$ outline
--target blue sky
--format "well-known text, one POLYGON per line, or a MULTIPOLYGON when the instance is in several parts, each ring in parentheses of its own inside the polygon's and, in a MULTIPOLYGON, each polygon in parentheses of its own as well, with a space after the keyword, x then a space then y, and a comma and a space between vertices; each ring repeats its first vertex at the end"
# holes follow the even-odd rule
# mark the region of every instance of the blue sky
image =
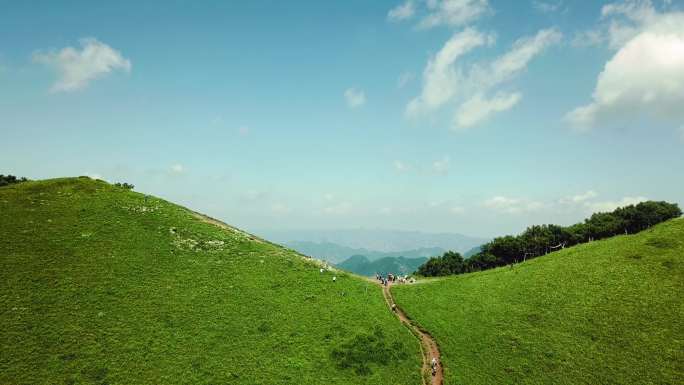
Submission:
POLYGON ((87 175, 136 184, 136 190, 162 196, 247 229, 358 228, 406 229, 488 236, 520 231, 533 223, 573 223, 594 212, 645 199, 684 202, 684 59, 684 18, 682 1, 597 1, 395 0, 391 1, 107 2, 48 2, 0 1, 0 130, 6 145, 0 153, 1 172, 40 178, 87 175))

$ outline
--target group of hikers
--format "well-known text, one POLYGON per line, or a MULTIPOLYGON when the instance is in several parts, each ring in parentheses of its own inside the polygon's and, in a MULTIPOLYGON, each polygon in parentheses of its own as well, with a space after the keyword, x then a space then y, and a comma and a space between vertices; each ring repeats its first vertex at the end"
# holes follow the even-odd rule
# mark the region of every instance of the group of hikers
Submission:
POLYGON ((391 283, 399 282, 400 283, 415 283, 415 278, 411 277, 407 275, 395 275, 392 273, 388 273, 384 276, 376 272, 375 277, 382 285, 387 286, 391 283))

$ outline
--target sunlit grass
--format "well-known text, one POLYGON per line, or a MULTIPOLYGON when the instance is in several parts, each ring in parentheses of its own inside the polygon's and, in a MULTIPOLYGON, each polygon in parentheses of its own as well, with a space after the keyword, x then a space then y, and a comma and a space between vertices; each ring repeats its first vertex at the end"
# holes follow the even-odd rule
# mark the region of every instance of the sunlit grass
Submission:
POLYGON ((438 280, 426 284, 392 288, 398 304, 435 337, 441 348, 446 384, 684 384, 684 220, 680 219, 664 223, 642 233, 585 244, 514 266, 438 280))
POLYGON ((380 289, 362 280, 340 273, 334 284, 329 273, 320 274, 317 266, 286 249, 252 239, 248 235, 203 223, 181 206, 85 178, 32 182, 0 188, 0 383, 5 384, 191 384, 378 384, 390 378, 393 384, 418 384, 421 359, 417 341, 387 310, 380 289), (362 372, 339 362, 337 352, 376 329, 381 330, 382 346, 401 347, 402 353, 370 361, 362 372))

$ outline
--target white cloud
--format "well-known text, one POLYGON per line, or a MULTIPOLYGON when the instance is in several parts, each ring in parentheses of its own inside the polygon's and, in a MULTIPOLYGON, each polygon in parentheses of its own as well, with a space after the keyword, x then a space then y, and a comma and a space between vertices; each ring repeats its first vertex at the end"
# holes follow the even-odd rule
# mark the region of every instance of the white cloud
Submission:
POLYGON ((395 170, 401 173, 406 172, 410 170, 410 166, 407 164, 399 160, 395 160, 394 162, 394 166, 395 170))
POLYGON ((552 13, 558 11, 561 7, 563 5, 562 1, 553 2, 549 2, 534 0, 532 3, 533 8, 538 11, 544 13, 552 13))
POLYGON ((577 32, 573 41, 573 45, 578 46, 591 46, 600 45, 606 43, 613 49, 618 50, 628 41, 639 33, 644 25, 654 22, 658 18, 658 13, 650 0, 626 0, 621 2, 611 3, 604 5, 601 10, 601 23, 597 26, 591 29, 577 32))
POLYGON ((68 92, 85 88, 91 81, 104 76, 116 70, 122 70, 129 73, 131 69, 131 62, 122 56, 120 52, 93 38, 80 39, 81 50, 71 47, 67 47, 57 52, 36 52, 33 56, 33 61, 55 67, 59 74, 58 80, 51 88, 51 92, 68 92))
POLYGON ((487 93, 495 89, 500 85, 513 79, 524 70, 532 59, 550 46, 558 43, 562 38, 562 34, 555 28, 539 30, 534 36, 518 39, 506 53, 489 62, 472 65, 467 73, 462 66, 458 66, 456 62, 458 58, 476 47, 493 43, 494 39, 493 35, 486 35, 469 28, 460 33, 455 34, 434 57, 430 58, 424 71, 422 92, 407 105, 406 114, 411 117, 437 109, 452 100, 458 100, 453 129, 463 129, 484 121, 493 114, 510 109, 520 101, 522 96, 520 92, 496 92, 488 98, 487 93))
POLYGON ((562 34, 555 28, 539 30, 535 36, 517 39, 510 51, 493 61, 484 74, 479 67, 475 70, 481 78, 479 81, 490 87, 511 79, 517 75, 526 68, 531 60, 549 47, 560 42, 562 38, 562 34))
POLYGON ((559 202, 563 204, 577 203, 581 203, 585 202, 594 198, 599 195, 593 190, 589 190, 584 193, 575 195, 573 196, 562 198, 559 202))
POLYGON ((601 14, 602 19, 607 19, 612 18, 609 24, 607 34, 608 40, 612 48, 618 49, 632 38, 638 34, 643 25, 651 23, 657 18, 657 12, 650 0, 626 0, 626 1, 607 4, 602 7, 601 14))
POLYGON ((438 174, 443 175, 447 174, 450 168, 450 162, 451 164, 450 158, 449 156, 445 156, 441 159, 437 160, 432 163, 432 170, 433 172, 438 174))
POLYGON ((597 29, 589 29, 591 30, 580 31, 576 33, 571 43, 575 47, 582 47, 597 46, 602 44, 608 39, 603 32, 597 29))
POLYGON ((429 12, 419 23, 418 28, 430 28, 443 25, 448 26, 455 27, 467 25, 475 21, 488 12, 490 8, 487 0, 426 0, 427 7, 429 12))
POLYGON ((542 202, 530 201, 502 196, 496 196, 487 200, 483 204, 485 207, 505 214, 516 214, 540 210, 546 206, 542 202))
POLYGON ((423 73, 423 87, 421 95, 413 99, 407 106, 406 113, 411 116, 438 108, 451 99, 454 95, 462 78, 461 71, 453 66, 458 58, 473 49, 487 43, 488 37, 474 29, 468 28, 461 32, 454 34, 434 56, 430 58, 423 73))
POLYGON ((605 5, 602 12, 604 17, 621 16, 619 20, 612 20, 609 33, 610 46, 617 46, 617 52, 605 65, 597 80, 591 103, 575 108, 566 115, 566 119, 579 129, 585 130, 600 124, 646 116, 679 123, 684 119, 684 75, 684 13, 674 12, 665 14, 656 12, 650 1, 628 1, 605 5))
POLYGON ((183 165, 179 164, 175 164, 170 167, 170 171, 175 174, 180 174, 184 172, 185 172, 185 168, 183 165))
POLYGON ((614 210, 619 207, 637 204, 649 200, 645 197, 640 196, 638 197, 625 197, 618 201, 613 201, 593 202, 586 205, 592 212, 610 212, 614 210))
POLYGON ((406 2, 397 6, 389 11, 387 15, 387 19, 392 22, 397 22, 409 19, 414 15, 415 11, 414 4, 412 0, 407 0, 406 2))
POLYGON ((574 210, 582 210, 589 213, 600 212, 609 212, 619 207, 623 207, 629 205, 649 200, 647 198, 642 196, 630 197, 623 197, 622 199, 615 201, 596 201, 595 199, 599 194, 593 190, 588 190, 586 192, 572 196, 562 198, 557 202, 574 210))
POLYGON ((455 119, 457 127, 466 128, 475 125, 484 121, 490 116, 495 113, 505 111, 511 108, 521 100, 521 94, 516 92, 509 94, 500 93, 490 99, 484 98, 482 94, 478 94, 462 104, 457 110, 455 119))
POLYGON ((411 72, 403 72, 399 77, 397 83, 397 88, 403 88, 415 78, 415 74, 411 72))
POLYGON ((679 124, 684 118, 684 111, 681 107, 684 103, 684 12, 659 12, 650 0, 628 0, 621 2, 606 4, 601 11, 602 19, 608 22, 608 26, 597 30, 603 33, 603 41, 607 41, 610 47, 616 51, 612 58, 606 63, 596 82, 591 103, 576 108, 566 114, 565 118, 577 129, 586 130, 602 124, 625 121, 643 117, 679 124))
POLYGON ((351 108, 356 108, 364 105, 366 101, 366 97, 364 91, 356 88, 349 88, 344 92, 344 96, 348 106, 351 108))

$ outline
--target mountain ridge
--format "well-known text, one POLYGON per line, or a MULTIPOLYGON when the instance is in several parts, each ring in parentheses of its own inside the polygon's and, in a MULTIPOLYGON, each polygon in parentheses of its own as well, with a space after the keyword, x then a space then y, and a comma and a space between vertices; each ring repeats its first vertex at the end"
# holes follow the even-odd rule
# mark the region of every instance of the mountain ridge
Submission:
POLYGON ((434 233, 415 231, 372 229, 343 229, 339 230, 258 230, 254 232, 265 238, 281 244, 287 244, 293 242, 311 242, 315 243, 328 242, 350 248, 371 250, 381 252, 396 252, 426 248, 440 248, 444 250, 451 250, 463 253, 488 241, 488 238, 468 236, 456 233, 434 233))

